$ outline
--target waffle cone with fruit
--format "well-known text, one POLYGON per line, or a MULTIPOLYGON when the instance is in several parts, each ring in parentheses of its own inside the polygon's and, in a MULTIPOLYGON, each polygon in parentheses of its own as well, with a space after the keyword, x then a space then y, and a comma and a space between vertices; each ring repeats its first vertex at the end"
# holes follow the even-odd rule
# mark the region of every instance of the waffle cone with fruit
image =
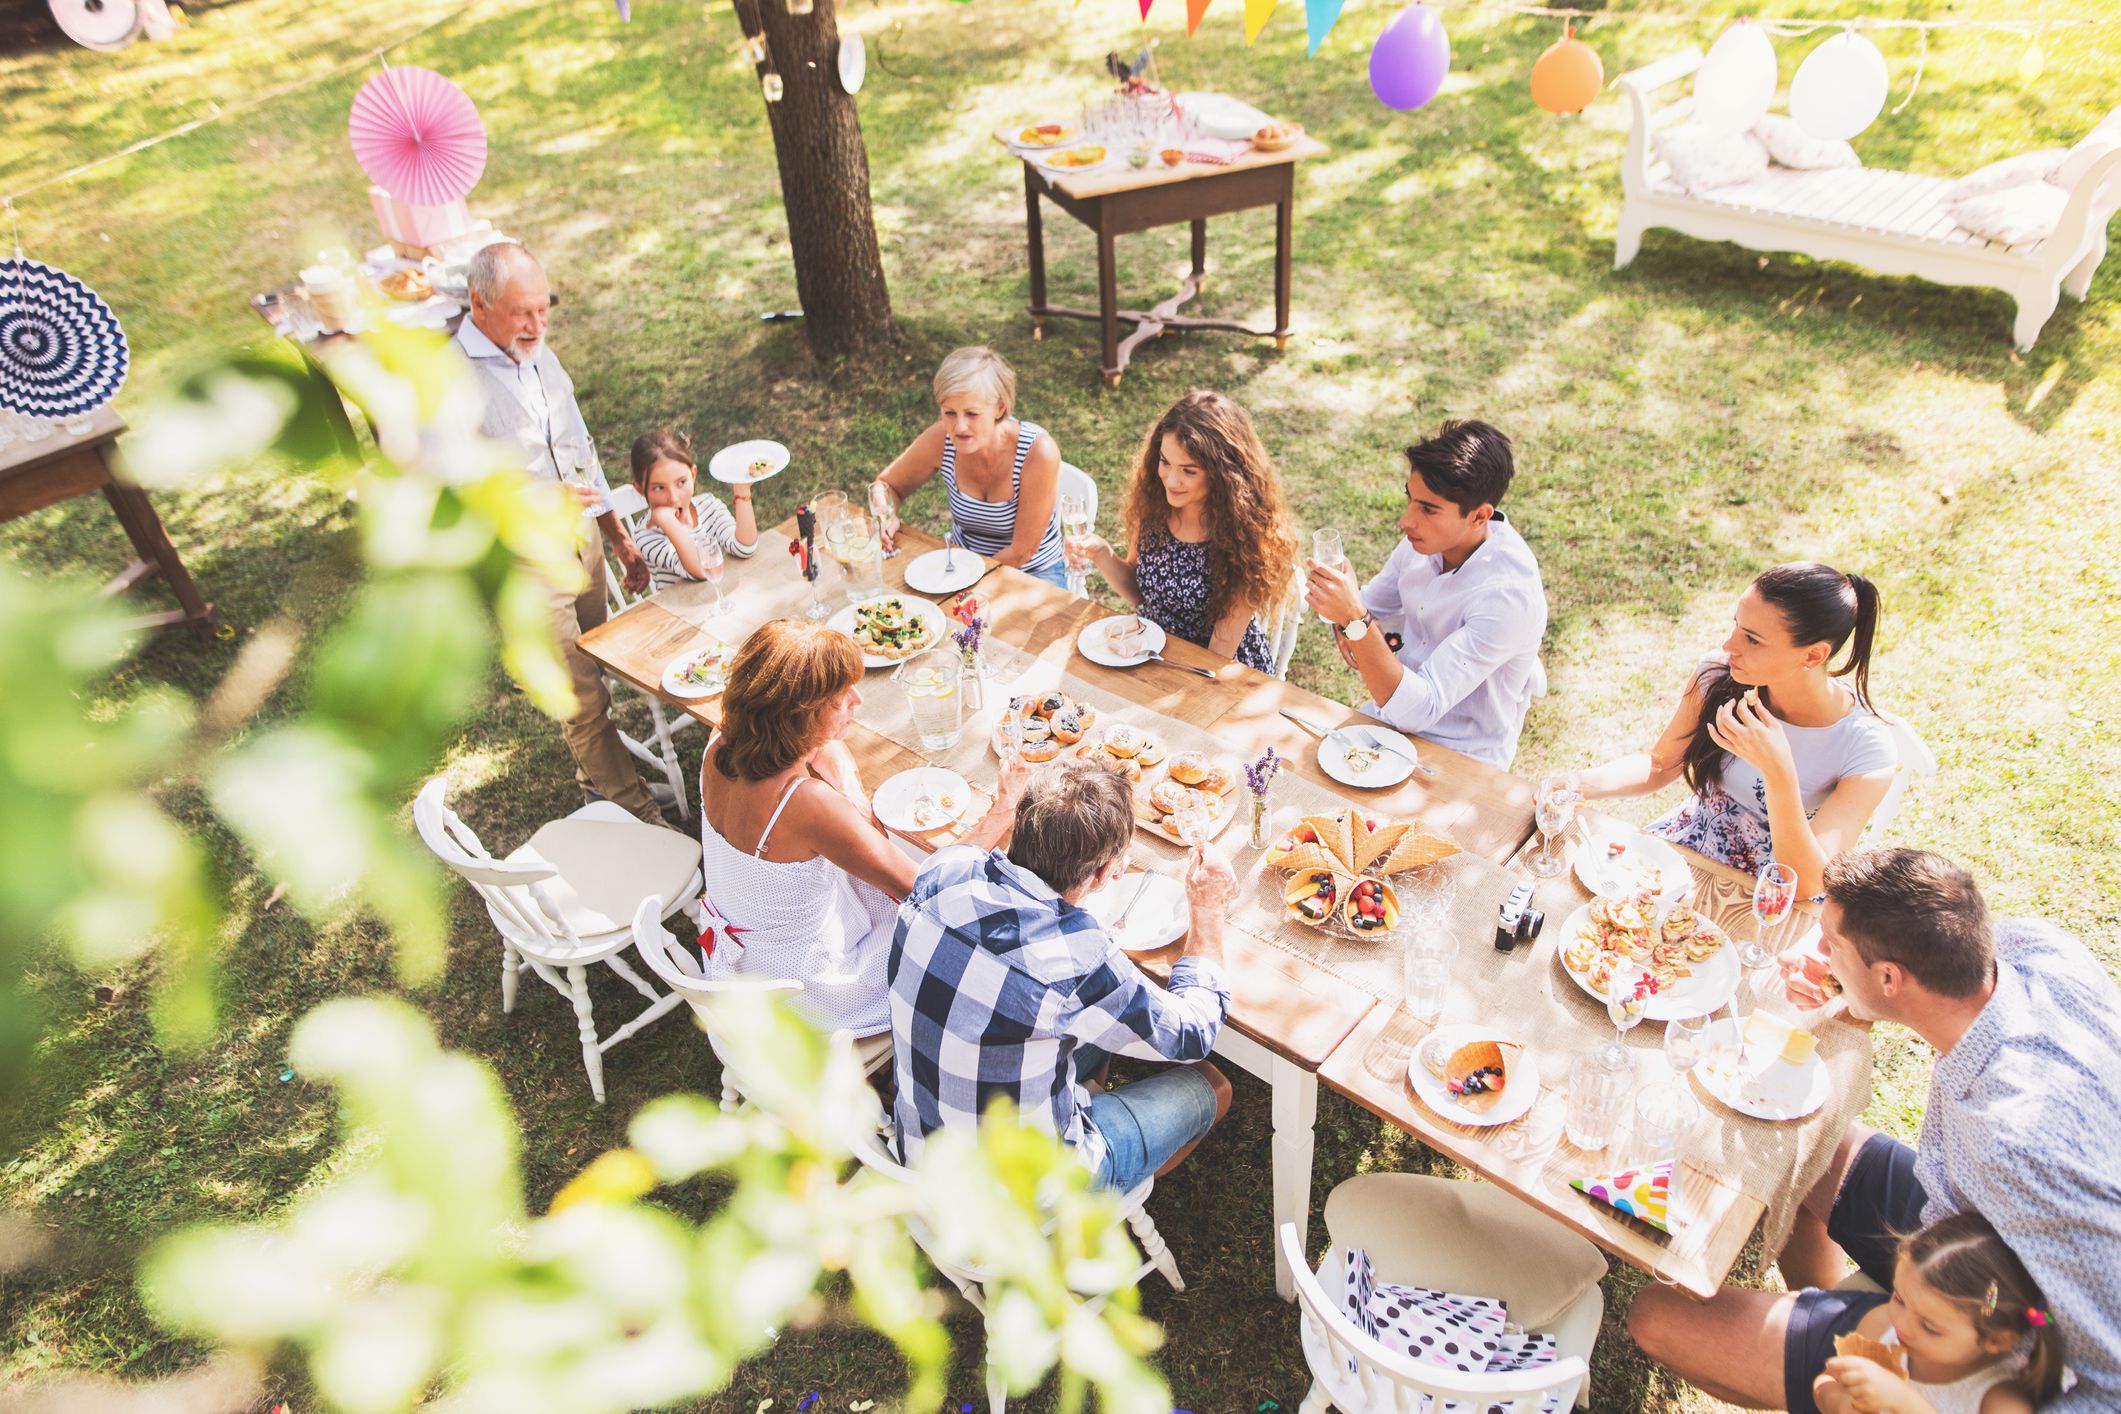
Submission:
POLYGON ((1902 1379, 1907 1378, 1907 1371, 1901 1359, 1901 1352, 1893 1347, 1855 1332, 1834 1336, 1835 1356, 1868 1359, 1902 1379))
POLYGON ((1327 854, 1330 867, 1348 875, 1356 872, 1352 816, 1348 812, 1304 817, 1265 857, 1270 866, 1286 870, 1312 866, 1318 862, 1305 851, 1315 849, 1327 854))
POLYGON ((1439 1070, 1432 1064, 1431 1069, 1445 1084, 1446 1089, 1459 1106, 1473 1113, 1485 1113, 1499 1104, 1509 1079, 1509 1070, 1522 1048, 1517 1043, 1480 1040, 1461 1045, 1452 1052, 1439 1070))
POLYGON ((1316 868, 1297 873, 1285 888, 1283 896, 1285 910, 1292 919, 1310 926, 1322 927, 1332 920, 1356 883, 1352 877, 1328 868, 1316 868))
POLYGON ((1375 872, 1388 875, 1416 869, 1462 853, 1460 846, 1416 826, 1410 826, 1376 867, 1375 872))

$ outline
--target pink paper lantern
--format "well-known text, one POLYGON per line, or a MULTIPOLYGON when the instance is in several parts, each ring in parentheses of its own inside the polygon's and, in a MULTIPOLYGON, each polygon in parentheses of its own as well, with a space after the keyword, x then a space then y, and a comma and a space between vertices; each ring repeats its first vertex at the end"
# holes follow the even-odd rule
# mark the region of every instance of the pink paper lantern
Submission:
POLYGON ((431 70, 414 67, 388 68, 364 84, 352 103, 348 133, 357 160, 372 181, 398 200, 422 206, 443 206, 462 198, 478 183, 486 161, 488 141, 475 105, 453 81, 431 70))

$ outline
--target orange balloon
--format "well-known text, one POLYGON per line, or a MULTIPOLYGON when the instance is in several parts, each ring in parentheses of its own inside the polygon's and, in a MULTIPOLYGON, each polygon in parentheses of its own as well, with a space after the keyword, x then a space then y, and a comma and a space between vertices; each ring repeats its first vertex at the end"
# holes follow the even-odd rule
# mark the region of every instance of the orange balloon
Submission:
POLYGON ((1531 95, 1538 106, 1552 113, 1579 113, 1596 99, 1603 86, 1603 69, 1598 54, 1588 45, 1574 38, 1571 30, 1567 37, 1548 48, 1533 65, 1530 77, 1531 95))

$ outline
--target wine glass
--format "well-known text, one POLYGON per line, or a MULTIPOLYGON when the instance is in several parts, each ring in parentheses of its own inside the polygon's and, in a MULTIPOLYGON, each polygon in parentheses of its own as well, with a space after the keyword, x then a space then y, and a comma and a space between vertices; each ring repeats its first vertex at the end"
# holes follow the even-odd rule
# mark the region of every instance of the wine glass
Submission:
POLYGON ((705 579, 713 587, 714 595, 712 614, 719 615, 725 610, 722 586, 725 570, 725 554, 720 544, 711 539, 703 540, 698 547, 705 579))
POLYGON ((1710 1050, 1709 1037, 1711 1017, 1707 1015, 1669 1020, 1666 1024, 1663 1045, 1666 1061, 1675 1074, 1684 1076, 1705 1058, 1710 1050))
POLYGON ((1208 831, 1208 813, 1204 806, 1190 805, 1182 808, 1173 814, 1173 829, 1183 843, 1190 848, 1198 848, 1206 842, 1208 831))
POLYGON ((1756 924, 1753 937, 1739 946, 1740 960, 1746 968, 1758 971, 1774 964, 1775 951, 1767 946, 1764 935, 1766 929, 1779 924, 1788 917, 1796 903, 1796 875, 1793 868, 1776 861, 1762 866, 1757 875, 1752 906, 1756 924))
POLYGON ((867 493, 868 509, 878 528, 881 540, 885 546, 882 557, 890 558, 900 554, 894 540, 899 527, 898 513, 899 495, 886 483, 878 481, 871 484, 867 493))
POLYGON ((998 754, 1005 763, 1021 758, 1024 744, 1024 723, 1022 713, 1005 705, 1000 716, 996 740, 998 754))
POLYGON ((1556 774, 1543 778, 1535 793, 1535 822, 1542 836, 1540 848, 1527 856, 1527 868, 1536 878, 1551 879, 1566 869, 1566 856, 1554 848, 1554 838, 1567 832, 1573 821, 1575 806, 1582 796, 1572 777, 1566 774, 1556 774))
MULTIPOLYGON (((1315 531, 1313 539, 1313 559, 1326 566, 1337 568, 1345 566, 1346 562, 1342 533, 1338 529, 1328 528, 1315 531)), ((1332 622, 1321 617, 1323 622, 1332 622)))
MULTIPOLYGON (((1088 535, 1092 528, 1092 519, 1086 499, 1075 495, 1064 495, 1059 498, 1058 507, 1064 537, 1072 540, 1088 535)), ((1077 567, 1072 560, 1065 567, 1069 591, 1077 598, 1087 598, 1087 576, 1085 571, 1077 567)))
POLYGON ((1607 1013, 1615 1028, 1615 1036, 1601 1050, 1601 1062, 1611 1068, 1618 1069, 1630 1065, 1625 1042, 1626 1033, 1641 1022, 1653 989, 1648 976, 1638 971, 1616 970, 1609 982, 1605 997, 1607 1013))

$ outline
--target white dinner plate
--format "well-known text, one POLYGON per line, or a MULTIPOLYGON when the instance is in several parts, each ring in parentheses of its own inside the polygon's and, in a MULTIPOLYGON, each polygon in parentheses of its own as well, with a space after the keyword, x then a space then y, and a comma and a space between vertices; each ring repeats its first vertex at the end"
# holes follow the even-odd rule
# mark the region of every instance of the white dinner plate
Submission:
POLYGON ((969 784, 957 773, 940 767, 924 766, 901 771, 876 787, 871 801, 879 822, 906 833, 922 833, 958 823, 974 798, 969 784))
POLYGON ((1020 155, 1044 172, 1056 178, 1064 178, 1090 173, 1107 171, 1124 164, 1125 158, 1109 143, 1087 145, 1103 145, 1107 155, 1097 162, 1082 166, 1055 165, 1050 159, 1056 154, 1086 145, 1079 140, 1050 149, 1022 151, 1020 155))
POLYGON ((1511 1123, 1526 1114, 1536 1101, 1540 1089, 1538 1066, 1530 1048, 1520 1049, 1498 1104, 1484 1114, 1466 1110, 1450 1094, 1443 1080, 1428 1070, 1422 1056, 1432 1048, 1446 1057, 1459 1046, 1483 1039, 1506 1041, 1515 1038, 1497 1035, 1491 1027, 1468 1023, 1441 1027, 1415 1047, 1408 1064, 1409 1082, 1415 1094, 1432 1110, 1447 1121, 1472 1127, 1493 1127, 1511 1123))
POLYGON ((953 551, 947 548, 930 551, 915 558, 906 566, 905 581, 910 588, 925 594, 951 594, 970 587, 986 572, 986 562, 980 555, 960 547, 953 551), (945 564, 952 566, 946 574, 945 564))
POLYGON ((1150 661, 1153 655, 1161 652, 1167 640, 1166 634, 1156 623, 1144 617, 1140 620, 1143 631, 1143 652, 1135 657, 1124 657, 1117 654, 1108 646, 1107 638, 1113 627, 1128 616, 1105 617, 1088 625, 1078 634, 1077 648, 1086 659, 1099 665, 1118 668, 1137 666, 1150 661))
POLYGON ((666 665, 661 682, 662 689, 672 696, 691 701, 713 696, 723 690, 722 685, 710 686, 702 683, 686 681, 684 675, 696 664, 711 655, 721 656, 725 670, 736 652, 732 646, 719 640, 713 640, 706 644, 695 647, 673 659, 666 665))
POLYGON ((729 484, 752 484, 777 474, 789 464, 790 454, 786 447, 775 441, 760 439, 741 442, 724 448, 714 454, 709 463, 709 473, 714 479, 729 484), (750 468, 754 462, 766 462, 771 469, 755 474, 750 468))
MULTIPOLYGON (((1743 968, 1737 954, 1737 943, 1726 934, 1724 943, 1706 962, 1686 964, 1693 974, 1680 980, 1668 991, 1657 993, 1648 1000, 1641 1015, 1645 1021, 1671 1021, 1709 1015, 1729 1002, 1742 980, 1743 968)), ((1555 963, 1588 995, 1603 1005, 1607 998, 1593 988, 1586 975, 1569 969, 1561 956, 1581 931, 1589 930, 1591 904, 1581 905, 1568 916, 1556 938, 1555 963)), ((1626 976, 1640 976, 1645 964, 1628 961, 1622 964, 1626 976)))
MULTIPOLYGON (((929 640, 920 648, 911 650, 896 658, 873 653, 863 649, 863 660, 866 668, 893 667, 918 653, 942 644, 949 630, 946 618, 939 606, 929 601, 905 594, 889 594, 872 598, 899 598, 916 617, 920 617, 930 628, 929 640)), ((829 627, 852 637, 854 632, 856 611, 859 605, 851 605, 832 615, 827 622, 829 627)))
POLYGON ((1085 897, 1080 905, 1101 923, 1123 950, 1132 953, 1154 951, 1182 938, 1188 930, 1190 916, 1181 881, 1155 870, 1129 872, 1107 887, 1085 897), (1127 918, 1125 928, 1114 932, 1111 921, 1125 911, 1127 918), (1138 902, 1134 902, 1138 890, 1142 891, 1138 902))
MULTIPOLYGON (((1015 137, 1008 138, 1007 145, 1010 151, 1019 155, 1030 156, 1055 152, 1077 145, 1084 140, 1080 125, 1073 123, 1061 123, 1062 127, 1066 130, 1059 141, 1051 143, 1026 143, 1015 137)), ((1020 134, 1023 127, 1041 126, 1035 123, 1022 125, 1015 131, 1020 134)))
POLYGON ((1575 874, 1587 889, 1603 898, 1628 899, 1646 885, 1675 900, 1683 900, 1693 889, 1693 875, 1682 853, 1673 845, 1619 821, 1600 816, 1578 816, 1578 838, 1570 848, 1575 874), (1613 854, 1613 845, 1621 846, 1622 853, 1613 854))
POLYGON ((1320 739, 1317 750, 1320 767, 1337 782, 1361 788, 1389 788, 1411 777, 1418 759, 1415 746, 1402 733, 1380 726, 1359 725, 1339 728, 1320 739), (1364 753, 1374 753, 1376 759, 1366 767, 1356 765, 1364 753), (1354 760, 1349 759, 1351 749, 1358 753, 1354 760))
MULTIPOLYGON (((1763 1120, 1786 1121, 1801 1119, 1821 1109, 1830 1095, 1830 1076, 1816 1050, 1799 1066, 1781 1060, 1779 1053, 1763 1054, 1765 1047, 1754 1047, 1743 1059, 1735 1046, 1718 1059, 1697 1065, 1690 1073, 1709 1095, 1738 1112, 1763 1120)), ((1739 1026, 1728 1017, 1712 1022, 1711 1032, 1728 1038, 1739 1026)))

